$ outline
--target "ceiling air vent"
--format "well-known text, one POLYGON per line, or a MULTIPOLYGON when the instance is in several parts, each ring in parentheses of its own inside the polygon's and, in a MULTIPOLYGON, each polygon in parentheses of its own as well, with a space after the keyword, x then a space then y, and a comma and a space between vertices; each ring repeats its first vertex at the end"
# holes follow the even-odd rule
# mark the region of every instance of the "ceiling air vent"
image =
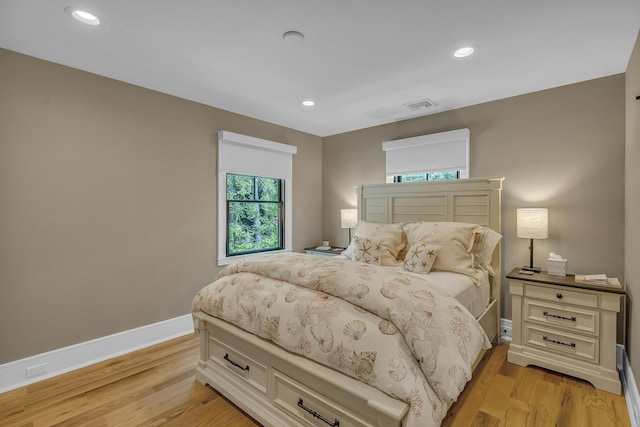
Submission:
POLYGON ((437 107, 437 104, 433 101, 429 99, 424 99, 422 100, 416 101, 404 104, 402 105, 413 111, 422 111, 435 107, 437 107))

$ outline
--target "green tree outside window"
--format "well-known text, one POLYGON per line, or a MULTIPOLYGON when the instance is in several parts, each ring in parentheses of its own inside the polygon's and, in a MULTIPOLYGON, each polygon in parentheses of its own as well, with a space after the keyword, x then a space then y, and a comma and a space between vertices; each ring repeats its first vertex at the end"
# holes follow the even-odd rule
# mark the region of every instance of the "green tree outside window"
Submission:
POLYGON ((442 180, 459 179, 460 175, 460 171, 443 171, 441 172, 432 172, 417 174, 400 175, 395 177, 394 180, 396 182, 406 182, 423 181, 442 180))
POLYGON ((283 232, 282 209, 283 205, 282 179, 232 174, 227 174, 226 182, 227 194, 227 256, 281 249, 283 248, 283 232))

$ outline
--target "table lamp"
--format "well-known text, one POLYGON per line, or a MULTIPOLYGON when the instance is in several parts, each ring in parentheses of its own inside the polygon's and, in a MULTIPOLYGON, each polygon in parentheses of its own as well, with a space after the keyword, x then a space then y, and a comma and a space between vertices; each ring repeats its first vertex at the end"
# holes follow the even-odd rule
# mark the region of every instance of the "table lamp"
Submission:
POLYGON ((355 227, 357 223, 357 209, 350 208, 352 209, 341 209, 341 228, 348 228, 348 245, 351 241, 351 228, 355 227))
POLYGON ((533 243, 534 239, 546 239, 548 236, 548 209, 544 208, 521 208, 517 210, 517 237, 530 239, 530 265, 522 267, 522 270, 529 271, 538 272, 542 269, 533 266, 533 243))

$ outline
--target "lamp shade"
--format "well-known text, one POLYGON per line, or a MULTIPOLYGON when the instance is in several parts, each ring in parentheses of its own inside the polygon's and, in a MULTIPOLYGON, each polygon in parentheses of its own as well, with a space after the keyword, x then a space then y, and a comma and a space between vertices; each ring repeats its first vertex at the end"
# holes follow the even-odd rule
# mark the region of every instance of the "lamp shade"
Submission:
POLYGON ((341 209, 341 228, 354 228, 357 222, 357 209, 341 209))
POLYGON ((521 208, 517 210, 517 237, 521 238, 538 239, 546 239, 548 236, 548 209, 544 208, 521 208))

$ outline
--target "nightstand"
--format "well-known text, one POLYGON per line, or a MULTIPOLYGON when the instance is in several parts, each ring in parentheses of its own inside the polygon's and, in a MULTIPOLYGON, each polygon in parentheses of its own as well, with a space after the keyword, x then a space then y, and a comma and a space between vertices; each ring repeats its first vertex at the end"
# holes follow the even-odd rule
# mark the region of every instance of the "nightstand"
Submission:
POLYGON ((531 275, 519 274, 520 269, 516 268, 507 275, 512 302, 512 340, 508 354, 508 361, 522 366, 535 365, 586 380, 599 389, 620 395, 621 385, 616 365, 616 316, 621 307, 620 302, 625 290, 608 286, 588 285, 576 283, 574 275, 564 277, 552 276, 542 272, 531 275))
POLYGON ((318 249, 315 247, 311 247, 309 248, 305 248, 305 253, 314 255, 325 256, 337 256, 341 254, 346 248, 338 247, 333 247, 329 249, 318 249))

